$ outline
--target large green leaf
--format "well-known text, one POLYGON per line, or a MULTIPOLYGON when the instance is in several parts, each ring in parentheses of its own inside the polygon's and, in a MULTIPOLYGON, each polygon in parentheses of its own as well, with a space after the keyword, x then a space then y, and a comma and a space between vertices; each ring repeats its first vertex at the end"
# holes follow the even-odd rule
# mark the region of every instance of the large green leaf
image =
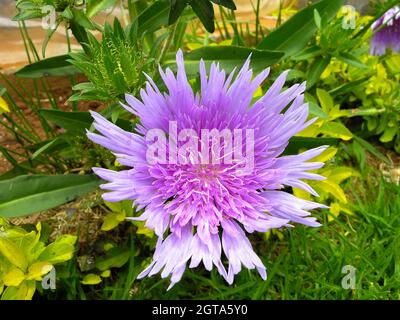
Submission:
POLYGON ((314 20, 314 10, 317 10, 322 19, 327 20, 332 19, 340 8, 344 3, 344 0, 323 0, 315 4, 307 7, 300 11, 279 27, 273 31, 266 37, 263 40, 259 46, 260 49, 277 50, 285 52, 285 56, 289 56, 298 53, 305 47, 316 31, 317 27, 314 20))
POLYGON ((215 29, 214 22, 214 16, 215 18, 213 6, 211 2, 202 0, 189 0, 189 3, 193 10, 200 20, 208 32, 213 33, 215 29))
MULTIPOLYGON (((199 63, 200 59, 203 59, 207 67, 214 61, 219 63, 220 67, 229 72, 236 68, 240 67, 251 54, 251 66, 255 71, 259 71, 278 62, 283 57, 284 53, 277 51, 271 51, 252 49, 244 47, 234 46, 206 46, 190 52, 185 57, 185 63, 187 74, 196 74, 199 69, 199 63)), ((169 63, 173 63, 171 60, 169 63)))
POLYGON ((133 22, 138 24, 138 33, 141 34, 155 31, 163 26, 168 24, 170 6, 168 2, 162 1, 156 1, 137 17, 137 21, 133 22))
POLYGON ((297 154, 301 149, 309 149, 314 148, 325 145, 334 146, 338 145, 338 144, 340 140, 335 138, 305 137, 298 137, 296 136, 291 138, 287 147, 284 152, 285 155, 297 154))
POLYGON ((0 216, 11 218, 28 215, 44 210, 50 209, 70 201, 91 191, 97 187, 101 180, 93 175, 77 175, 71 174, 69 175, 27 175, 8 180, 0 181, 0 216))
MULTIPOLYGON (((48 109, 44 109, 39 112, 45 119, 50 121, 54 123, 58 126, 68 131, 68 133, 79 134, 84 134, 86 129, 90 129, 91 126, 94 120, 89 112, 69 112, 57 110, 48 109)), ((116 119, 116 125, 125 130, 129 131, 133 130, 133 122, 123 119, 116 119)), ((111 116, 111 114, 105 114, 102 112, 103 115, 107 117, 111 116)))
POLYGON ((70 58, 69 55, 62 55, 60 56, 52 57, 28 65, 22 68, 15 73, 16 77, 27 78, 40 78, 50 76, 62 76, 71 75, 79 73, 77 69, 66 60, 70 58))
POLYGON ((39 112, 45 119, 50 121, 72 133, 81 134, 85 132, 85 129, 89 129, 93 121, 93 119, 89 112, 67 112, 58 110, 44 109, 39 112))

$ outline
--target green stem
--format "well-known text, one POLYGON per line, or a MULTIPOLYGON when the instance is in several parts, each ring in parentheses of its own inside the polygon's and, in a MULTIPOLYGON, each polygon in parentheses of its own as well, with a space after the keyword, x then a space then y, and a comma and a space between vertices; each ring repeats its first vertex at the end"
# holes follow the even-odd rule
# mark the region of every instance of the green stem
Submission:
POLYGON ((165 56, 168 51, 175 36, 176 31, 179 20, 179 17, 178 19, 175 23, 175 24, 170 27, 170 33, 163 47, 159 57, 158 62, 161 65, 164 60, 165 56), (171 29, 172 27, 172 31, 171 29))

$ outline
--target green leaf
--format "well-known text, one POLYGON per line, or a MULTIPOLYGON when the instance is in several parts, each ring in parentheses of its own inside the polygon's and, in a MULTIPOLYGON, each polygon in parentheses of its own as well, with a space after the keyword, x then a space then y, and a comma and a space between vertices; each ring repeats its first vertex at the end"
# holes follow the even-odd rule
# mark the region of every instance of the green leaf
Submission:
POLYGON ((365 140, 355 135, 354 138, 355 142, 356 141, 364 148, 369 152, 379 159, 383 162, 387 164, 387 165, 391 165, 391 161, 382 153, 376 148, 371 144, 365 140))
POLYGON ((101 11, 105 10, 116 5, 116 0, 87 0, 86 5, 87 5, 86 9, 86 13, 89 18, 93 17, 94 16, 101 11))
POLYGON ((313 12, 314 16, 314 20, 315 24, 319 30, 320 28, 321 30, 321 17, 317 9, 315 8, 313 12))
MULTIPOLYGON (((94 120, 89 112, 69 112, 57 110, 48 109, 44 109, 40 111, 40 112, 43 117, 61 127, 65 129, 70 133, 75 134, 85 134, 85 130, 90 128, 94 120)), ((133 127, 133 122, 123 119, 119 119, 114 123, 121 128, 128 131, 132 131, 133 127)), ((102 111, 101 113, 106 117, 111 117, 112 113, 105 115, 102 111)), ((118 105, 118 108, 122 109, 122 107, 118 105)), ((62 144, 62 140, 58 142, 62 144)), ((106 111, 107 109, 102 110, 106 111)))
POLYGON ((22 271, 18 268, 13 268, 8 272, 4 274, 4 276, 3 280, 5 285, 8 286, 18 286, 22 283, 21 282, 25 280, 25 276, 23 271, 22 271))
POLYGON ((384 131, 379 140, 384 143, 392 141, 395 136, 399 130, 397 126, 392 126, 394 127, 387 127, 384 131))
POLYGON ((72 9, 73 15, 73 21, 77 24, 86 29, 93 30, 94 30, 98 29, 96 25, 87 17, 83 11, 84 10, 72 9))
POLYGON ((75 248, 74 246, 77 239, 77 237, 72 235, 62 235, 53 242, 46 247, 39 256, 37 260, 42 261, 48 263, 55 264, 67 261, 71 259, 73 255, 75 248))
POLYGON ((87 285, 95 285, 101 283, 102 281, 101 277, 95 274, 89 274, 85 276, 81 282, 82 284, 87 285))
POLYGON ((191 6, 193 10, 200 20, 208 32, 213 33, 215 29, 214 22, 214 10, 212 5, 211 2, 202 0, 190 0, 189 3, 191 6))
POLYGON ((100 258, 96 263, 96 268, 97 268, 101 271, 107 270, 111 268, 119 268, 123 266, 129 259, 130 255, 133 254, 130 250, 128 250, 120 248, 113 248, 107 251, 107 257, 103 258, 100 258))
POLYGON ((0 254, 4 256, 10 263, 22 270, 26 270, 28 262, 26 257, 24 253, 15 243, 4 237, 0 236, 0 254))
POLYGON ((321 56, 317 57, 311 65, 309 69, 308 75, 307 78, 307 88, 311 88, 320 78, 322 74, 326 68, 329 64, 331 59, 331 56, 327 55, 329 56, 323 57, 321 56))
POLYGON ((329 113, 334 107, 334 102, 332 98, 328 92, 322 89, 317 89, 316 91, 318 99, 319 99, 322 109, 325 113, 329 113))
POLYGON ((15 73, 16 77, 27 78, 39 78, 51 76, 62 76, 73 75, 79 73, 77 69, 66 60, 70 58, 68 54, 59 56, 48 58, 28 65, 22 68, 15 73))
POLYGON ((236 6, 233 0, 210 0, 213 2, 218 5, 220 5, 232 10, 236 10, 236 6))
POLYGON ((299 137, 295 136, 290 139, 289 144, 287 147, 284 152, 285 155, 296 154, 302 149, 309 149, 314 148, 325 145, 334 146, 338 145, 339 141, 338 139, 334 138, 323 138, 315 137, 317 138, 307 137, 299 137))
POLYGON ((90 51, 87 46, 83 45, 89 43, 88 33, 87 33, 86 29, 74 21, 72 19, 70 22, 70 28, 72 33, 74 37, 81 45, 82 46, 85 53, 90 54, 90 51))
POLYGON ((347 203, 347 199, 345 194, 342 188, 336 183, 329 180, 323 180, 317 182, 317 185, 313 185, 316 191, 322 194, 327 192, 329 193, 341 202, 343 203, 347 203))
POLYGON ((369 78, 371 77, 366 77, 346 83, 329 91, 330 94, 334 96, 336 96, 347 93, 352 91, 356 88, 362 85, 371 79, 369 78))
POLYGON ((110 270, 106 270, 101 273, 101 277, 106 278, 110 277, 111 276, 111 272, 110 270))
POLYGON ((41 146, 39 147, 35 145, 35 147, 38 147, 34 153, 32 154, 31 159, 32 160, 36 159, 37 157, 43 153, 48 153, 53 151, 62 149, 63 148, 68 146, 68 143, 61 137, 57 137, 52 140, 48 141, 43 141, 45 142, 40 144, 41 146))
POLYGON ((312 58, 316 56, 321 55, 322 51, 322 50, 319 46, 315 45, 307 48, 296 54, 290 57, 291 60, 297 61, 306 60, 310 58, 312 58))
POLYGON ((304 48, 315 33, 317 28, 314 21, 314 9, 318 10, 322 20, 328 21, 335 17, 336 13, 344 3, 344 0, 323 0, 315 4, 307 7, 300 11, 279 27, 266 36, 259 46, 260 49, 284 51, 286 57, 290 56, 299 52, 304 48))
POLYGON ((72 174, 68 175, 36 175, 20 176, 13 179, 0 181, 0 216, 9 217, 17 217, 26 215, 53 208, 72 200, 93 190, 100 184, 100 180, 94 175, 77 175, 72 174))
POLYGON ((65 129, 69 132, 76 134, 85 134, 85 129, 89 129, 93 121, 93 119, 89 112, 67 112, 58 110, 44 109, 39 112, 45 119, 50 121, 56 124, 56 125, 65 129))
POLYGON ((156 1, 141 13, 134 22, 138 24, 138 33, 140 34, 149 33, 155 31, 168 24, 170 6, 169 6, 168 2, 164 1, 156 1))
POLYGON ((117 226, 123 221, 124 221, 126 216, 125 213, 126 212, 121 212, 117 213, 113 212, 108 214, 104 217, 103 225, 102 223, 101 230, 104 231, 108 231, 113 229, 117 226))
POLYGON ((1 298, 1 300, 31 300, 36 289, 36 285, 35 281, 31 280, 32 281, 23 281, 18 287, 14 287, 10 286, 5 289, 1 298))
POLYGON ((360 69, 368 69, 368 67, 357 58, 353 55, 349 53, 345 52, 339 52, 337 56, 338 59, 350 65, 360 69))
POLYGON ((47 274, 48 273, 53 269, 53 265, 51 263, 44 261, 34 262, 29 268, 28 271, 27 280, 40 280, 42 276, 47 274))
POLYGON ((353 135, 343 124, 336 122, 326 122, 320 127, 320 132, 329 136, 339 138, 346 141, 352 139, 353 135))
POLYGON ((190 52, 185 56, 185 64, 188 74, 194 75, 198 73, 200 59, 203 59, 208 68, 212 62, 217 61, 221 65, 219 66, 228 72, 233 70, 233 69, 241 66, 251 54, 251 66, 256 72, 264 69, 278 62, 282 58, 284 54, 281 52, 252 49, 244 47, 234 46, 206 46, 190 52))
POLYGON ((169 14, 168 24, 170 25, 175 23, 178 19, 184 10, 187 5, 187 0, 171 0, 171 8, 169 14))

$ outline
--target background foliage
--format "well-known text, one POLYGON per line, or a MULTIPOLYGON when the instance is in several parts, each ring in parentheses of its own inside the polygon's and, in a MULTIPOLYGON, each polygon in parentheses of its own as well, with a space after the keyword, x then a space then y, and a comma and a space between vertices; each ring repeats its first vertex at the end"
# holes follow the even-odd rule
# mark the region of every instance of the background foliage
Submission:
MULTIPOLYGON (((400 148, 400 56, 391 52, 379 57, 369 55, 370 25, 398 1, 371 2, 368 14, 357 13, 354 28, 343 27, 348 22, 343 0, 322 0, 299 10, 279 6, 275 27, 267 28, 260 23, 260 1, 253 1, 255 21, 241 22, 236 17, 234 1, 230 0, 86 1, 20 0, 16 2, 18 13, 14 18, 19 24, 29 63, 15 73, 16 81, 3 74, 0 89, 0 125, 12 135, 19 145, 17 150, 0 146, 0 151, 14 168, 0 176, 0 294, 3 299, 65 299, 153 299, 158 298, 243 299, 399 299, 400 286, 399 227, 400 193, 398 168, 400 148), (86 140, 85 130, 92 130, 92 119, 84 102, 96 100, 100 103, 100 112, 122 128, 131 130, 140 119, 132 119, 119 104, 125 93, 138 94, 145 81, 144 72, 155 78, 157 85, 163 86, 157 73, 158 65, 175 68, 174 57, 177 48, 184 48, 186 68, 194 88, 199 86, 198 64, 201 57, 207 65, 216 60, 229 72, 239 66, 252 54, 252 67, 257 72, 271 65, 272 75, 258 90, 255 99, 263 94, 279 74, 288 69, 288 84, 307 81, 307 99, 311 117, 318 117, 316 122, 291 140, 285 153, 293 154, 309 148, 327 144, 331 146, 316 159, 328 164, 317 172, 326 178, 311 185, 321 196, 319 200, 331 207, 315 213, 324 226, 317 229, 308 229, 301 226, 291 230, 277 230, 251 238, 269 272, 268 281, 262 282, 251 271, 243 271, 233 286, 227 286, 214 271, 210 274, 199 269, 187 271, 182 281, 166 294, 167 279, 152 278, 136 281, 136 276, 148 262, 156 241, 152 233, 139 222, 129 222, 124 218, 140 214, 130 202, 104 203, 95 188, 102 182, 90 172, 94 165, 114 169, 120 167, 110 153, 86 140), (57 14, 56 27, 66 29, 68 50, 64 55, 46 58, 46 48, 55 31, 48 29, 40 54, 31 40, 25 21, 43 17, 42 5, 54 5, 57 14), (68 109, 59 104, 48 80, 50 76, 68 78, 73 93, 68 97, 68 109), (356 290, 344 290, 341 286, 343 265, 353 265, 357 270, 356 290), (57 290, 43 291, 39 282, 57 264, 57 290), (105 9, 122 8, 122 16, 104 24, 97 23, 96 16, 105 9), (35 127, 22 110, 21 103, 39 120, 35 127), (40 212, 38 223, 18 218, 40 212), (71 51, 72 40, 81 45, 80 51, 71 51), (46 96, 49 106, 43 107, 41 94, 46 96), (61 232, 61 219, 69 226, 61 232), (65 213, 60 220, 52 221, 60 215, 57 210, 65 213), (31 83, 31 91, 23 80, 31 83)), ((308 195, 294 187, 294 195, 310 199, 308 195)))

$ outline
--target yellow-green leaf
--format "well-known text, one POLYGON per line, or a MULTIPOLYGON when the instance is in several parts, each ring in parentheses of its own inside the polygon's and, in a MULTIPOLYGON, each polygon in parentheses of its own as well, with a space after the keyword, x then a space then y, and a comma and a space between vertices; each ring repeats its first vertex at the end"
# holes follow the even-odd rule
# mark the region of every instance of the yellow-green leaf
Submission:
POLYGON ((326 91, 322 89, 317 89, 316 91, 318 99, 324 112, 328 113, 328 115, 330 111, 334 106, 334 102, 330 94, 326 91))
POLYGON ((5 238, 0 236, 0 254, 2 254, 10 263, 19 268, 22 270, 26 270, 28 261, 27 260, 22 250, 15 244, 9 240, 5 238))
POLYGON ((322 194, 327 192, 329 193, 341 202, 346 203, 347 203, 347 199, 345 194, 343 190, 337 183, 327 180, 323 180, 315 183, 314 188, 318 193, 322 194))
POLYGON ((120 223, 125 220, 126 215, 124 211, 118 213, 114 212, 110 213, 105 216, 101 229, 101 230, 106 231, 108 231, 114 228, 120 224, 118 223, 120 223))
POLYGON ((311 201, 311 195, 307 192, 302 189, 297 188, 293 187, 293 194, 297 197, 306 200, 311 201))
POLYGON ((0 114, 4 113, 5 112, 10 112, 9 106, 8 105, 6 101, 3 97, 0 97, 0 114))
POLYGON ((110 270, 106 270, 101 273, 101 277, 106 278, 110 277, 111 273, 111 271, 110 270))
POLYGON ((348 110, 341 110, 339 105, 338 105, 331 109, 331 111, 329 113, 329 118, 330 120, 334 120, 341 117, 346 117, 350 115, 350 111, 348 110))
POLYGON ((334 157, 336 154, 338 150, 338 149, 334 147, 330 147, 325 150, 319 155, 311 160, 314 162, 325 162, 330 159, 334 157))
POLYGON ((17 287, 10 286, 5 289, 1 298, 1 300, 31 300, 36 289, 36 286, 35 281, 24 281, 17 287))
POLYGON ((322 133, 335 138, 339 138, 346 141, 352 139, 353 135, 352 134, 343 124, 336 122, 326 122, 321 126, 320 131, 322 133))
POLYGON ((101 283, 102 280, 101 280, 100 276, 99 276, 95 274, 89 274, 85 276, 81 282, 82 284, 87 285, 95 285, 101 283))
POLYGON ((398 131, 399 130, 397 126, 388 127, 390 126, 388 126, 385 130, 383 134, 382 135, 379 140, 384 143, 392 141, 394 137, 398 131))
POLYGON ((43 251, 38 258, 39 261, 44 261, 49 263, 54 264, 66 261, 71 259, 73 255, 74 251, 74 245, 76 241, 77 237, 72 235, 61 235, 57 240, 46 247, 43 251))
POLYGON ((359 174, 357 171, 352 168, 343 166, 341 167, 337 167, 332 170, 329 176, 329 180, 339 184, 345 180, 346 179, 352 176, 358 176, 359 174))
POLYGON ((42 261, 41 261, 33 264, 29 267, 27 279, 30 280, 41 280, 41 277, 51 271, 53 267, 54 266, 50 263, 42 261))
POLYGON ((25 278, 24 272, 17 268, 13 268, 13 269, 5 274, 3 280, 5 285, 8 286, 19 286, 25 278))

